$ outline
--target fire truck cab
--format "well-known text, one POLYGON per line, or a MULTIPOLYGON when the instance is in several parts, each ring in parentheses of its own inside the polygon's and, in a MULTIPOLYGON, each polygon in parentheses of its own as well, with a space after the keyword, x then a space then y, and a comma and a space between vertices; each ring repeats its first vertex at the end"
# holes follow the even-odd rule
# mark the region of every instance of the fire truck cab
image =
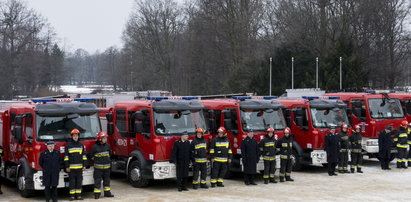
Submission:
MULTIPOLYGON (((112 171, 125 173, 131 185, 135 187, 145 187, 151 179, 157 180, 175 178, 176 176, 176 167, 174 163, 170 163, 172 148, 175 141, 179 139, 182 134, 189 134, 190 142, 194 137, 196 128, 208 129, 204 116, 204 107, 199 101, 197 97, 148 97, 144 100, 117 101, 114 106, 107 115, 107 129, 109 136, 108 140, 111 146, 113 154, 112 158, 113 162, 112 171)), ((209 142, 209 135, 206 131, 204 138, 209 142)))
MULTIPOLYGON (((98 108, 93 103, 84 103, 90 99, 45 99, 41 100, 33 100, 29 102, 22 102, 11 104, 4 110, 0 111, 0 143, 3 147, 4 152, 2 177, 17 183, 17 186, 22 196, 27 197, 35 190, 45 190, 42 181, 42 169, 39 164, 39 159, 40 153, 46 149, 45 142, 52 141, 56 142, 55 149, 60 151, 63 157, 65 147, 71 139, 69 133, 72 129, 76 128, 80 130, 81 134, 79 139, 85 146, 86 151, 89 151, 96 140, 97 133, 101 131, 101 127, 98 114, 98 108)), ((94 185, 93 172, 93 167, 88 167, 83 173, 83 185, 94 185)), ((68 187, 68 173, 64 172, 64 164, 61 160, 61 168, 58 188, 68 187)))
POLYGON ((404 113, 409 123, 411 123, 411 93, 391 93, 388 95, 392 98, 397 98, 399 99, 404 113))
MULTIPOLYGON (((399 99, 392 97, 387 93, 382 93, 378 94, 374 91, 367 91, 363 93, 327 93, 326 96, 339 96, 341 100, 347 104, 349 111, 348 115, 351 125, 361 125, 361 134, 363 137, 363 141, 362 145, 363 149, 371 159, 373 157, 378 157, 378 138, 380 131, 384 130, 387 125, 393 125, 394 130, 398 129, 401 122, 406 119, 399 99)), ((394 149, 392 153, 396 152, 394 149)))
MULTIPOLYGON (((283 136, 283 130, 286 126, 286 122, 282 111, 283 106, 271 96, 259 97, 243 96, 241 97, 234 97, 231 99, 219 99, 201 100, 201 102, 207 110, 211 111, 207 117, 211 122, 216 122, 215 126, 209 127, 213 137, 217 136, 217 128, 221 126, 225 127, 227 130, 227 136, 230 142, 231 148, 233 155, 233 159, 227 176, 229 176, 231 172, 243 172, 241 157, 241 142, 246 137, 248 132, 253 131, 254 137, 258 142, 265 137, 265 129, 272 126, 275 130, 275 136, 277 140, 283 136)), ((257 166, 257 170, 264 170, 263 162, 261 159, 257 166)), ((280 166, 279 162, 275 165, 280 166)), ((278 157, 276 161, 280 161, 278 157)))
POLYGON ((320 100, 320 97, 310 96, 312 97, 302 96, 302 98, 281 98, 277 100, 286 107, 286 120, 294 136, 295 145, 294 143, 295 159, 294 169, 301 169, 302 165, 323 165, 327 163, 327 156, 324 147, 324 138, 329 132, 329 127, 336 127, 336 132, 340 132, 340 125, 344 123, 348 124, 348 118, 346 112, 346 104, 341 101, 336 97, 328 97, 320 100))

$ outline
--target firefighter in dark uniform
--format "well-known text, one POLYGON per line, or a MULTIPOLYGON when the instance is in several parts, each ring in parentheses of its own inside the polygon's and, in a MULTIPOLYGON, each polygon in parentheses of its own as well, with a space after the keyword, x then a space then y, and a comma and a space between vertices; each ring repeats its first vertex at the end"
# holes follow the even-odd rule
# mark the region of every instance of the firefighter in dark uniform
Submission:
POLYGON ((361 169, 362 169, 363 156, 362 153, 362 137, 360 133, 360 130, 361 126, 359 125, 355 125, 355 129, 353 132, 352 136, 349 137, 349 139, 351 146, 351 173, 354 173, 356 167, 358 173, 363 173, 361 169))
POLYGON ((175 163, 176 167, 177 186, 179 192, 184 191, 188 191, 187 186, 187 181, 189 169, 190 160, 191 154, 190 155, 191 146, 190 142, 188 140, 188 134, 184 133, 186 134, 182 134, 180 140, 178 140, 174 143, 172 151, 172 162, 175 163))
POLYGON ((201 188, 209 189, 206 183, 207 171, 207 143, 203 136, 203 134, 205 131, 201 128, 197 128, 196 131, 196 135, 195 139, 191 142, 191 153, 192 157, 191 157, 193 164, 193 189, 197 189, 199 184, 201 188), (201 172, 201 176, 200 178, 200 174, 201 172))
POLYGON ((218 136, 213 139, 212 140, 210 146, 210 154, 212 165, 211 177, 210 181, 211 183, 211 187, 215 187, 216 185, 220 187, 224 187, 223 182, 223 178, 225 175, 228 169, 228 164, 231 163, 232 156, 232 152, 231 150, 229 141, 226 136, 226 130, 223 126, 218 129, 218 136))
MULTIPOLYGON (((409 122, 407 131, 408 137, 408 145, 409 149, 407 159, 407 163, 408 167, 411 167, 411 122, 410 124, 409 122)), ((1 193, 1 189, 0 191, 1 193)))
POLYGON ((257 175, 257 164, 259 161, 259 147, 257 141, 253 138, 254 134, 252 130, 247 133, 247 137, 242 140, 241 147, 241 154, 243 166, 244 177, 244 181, 246 185, 257 185, 254 180, 255 176, 256 173, 257 175))
POLYGON ((107 137, 108 137, 107 133, 103 132, 99 132, 96 143, 93 146, 89 154, 90 158, 94 160, 94 171, 93 175, 94 181, 94 191, 95 199, 99 199, 101 194, 101 181, 103 180, 104 193, 104 197, 114 197, 111 192, 110 185, 111 158, 110 157, 111 153, 110 146, 107 142, 107 137))
POLYGON ((342 124, 341 125, 341 130, 339 134, 340 142, 339 163, 338 168, 339 173, 349 173, 348 170, 348 153, 350 148, 350 144, 348 134, 347 135, 348 129, 348 125, 344 123, 342 124))
MULTIPOLYGON (((0 145, 0 173, 3 172, 2 163, 3 149, 0 145)), ((4 194, 3 193, 1 189, 2 181, 2 180, 0 176, 0 194, 4 194)))
POLYGON ((85 166, 87 161, 86 153, 85 152, 84 146, 79 140, 80 132, 78 129, 74 129, 70 132, 71 138, 72 136, 72 141, 66 146, 65 151, 64 159, 66 170, 69 174, 69 185, 70 201, 77 200, 84 200, 81 196, 82 190, 83 170, 85 170, 85 166))
POLYGON ((406 121, 402 121, 398 132, 395 136, 394 139, 394 144, 396 145, 397 151, 397 168, 408 168, 406 165, 407 152, 408 144, 408 137, 407 130, 408 122, 406 121))
POLYGON ((391 168, 389 168, 389 166, 391 155, 391 149, 393 144, 392 131, 392 126, 388 125, 390 126, 386 126, 386 129, 380 132, 378 141, 379 147, 379 159, 381 162, 381 168, 384 170, 391 170, 391 168))
POLYGON ((276 161, 276 148, 275 146, 276 140, 274 136, 274 130, 271 126, 266 131, 267 133, 264 138, 264 139, 261 140, 259 145, 261 154, 263 158, 264 162, 264 175, 263 173, 264 184, 268 184, 268 182, 274 183, 278 183, 275 179, 276 161))
POLYGON ((293 139, 291 136, 290 132, 290 128, 286 127, 284 130, 284 136, 277 141, 276 148, 280 155, 280 182, 284 182, 284 177, 286 181, 295 181, 291 178, 292 164, 292 150, 293 146, 292 145, 293 139))
POLYGON ((43 175, 42 182, 45 187, 45 192, 46 202, 50 201, 50 199, 54 202, 58 201, 57 200, 57 187, 59 182, 60 164, 60 152, 54 149, 55 145, 54 141, 50 141, 45 144, 48 148, 40 154, 39 163, 43 170, 43 175))
POLYGON ((340 141, 340 140, 339 136, 335 133, 335 129, 334 127, 330 127, 330 133, 328 133, 325 137, 325 150, 327 154, 328 172, 329 176, 337 176, 337 174, 335 172, 335 168, 337 164, 339 161, 340 141))

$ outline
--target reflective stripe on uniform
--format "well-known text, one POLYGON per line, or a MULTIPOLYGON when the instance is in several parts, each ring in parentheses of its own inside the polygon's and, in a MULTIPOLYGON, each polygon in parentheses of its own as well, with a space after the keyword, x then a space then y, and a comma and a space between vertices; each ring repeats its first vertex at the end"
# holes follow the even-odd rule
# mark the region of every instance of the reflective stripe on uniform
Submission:
POLYGON ((68 161, 69 159, 68 155, 67 157, 66 155, 64 158, 64 161, 68 161))
POLYGON ((272 156, 263 156, 263 160, 271 161, 276 160, 276 157, 274 156, 270 157, 272 156))
POLYGON ((3 152, 3 149, 0 149, 0 154, 4 153, 3 152))
POLYGON ((75 190, 71 190, 70 189, 69 194, 75 194, 75 190))
POLYGON ((228 142, 219 142, 221 143, 216 143, 216 147, 224 147, 228 148, 229 144, 228 142))
POLYGON ((216 183, 218 181, 215 179, 210 179, 210 183, 216 183))
POLYGON ((284 147, 288 147, 288 143, 282 143, 281 146, 284 147))
POLYGON ((197 181, 193 181, 192 184, 199 184, 199 182, 197 181))
POLYGON ((98 169, 107 169, 111 167, 111 165, 109 164, 95 164, 94 167, 98 169))
POLYGON ((102 157, 109 156, 109 152, 107 151, 103 152, 97 153, 93 156, 98 157, 102 157))
POLYGON ((408 144, 411 144, 411 141, 408 141, 408 144))
POLYGON ((292 174, 290 173, 286 173, 285 176, 290 176, 292 174))
POLYGON ((110 191, 111 190, 110 187, 104 187, 104 191, 110 191))
POLYGON ((83 160, 87 160, 87 159, 86 155, 83 155, 83 160))
POLYGON ((81 194, 82 192, 82 190, 76 190, 75 193, 77 194, 81 194))
POLYGON ((195 149, 199 149, 202 148, 206 149, 206 144, 204 143, 200 144, 195 145, 195 149))
POLYGON ((214 157, 214 161, 221 162, 227 162, 228 160, 228 158, 224 157, 214 157))
POLYGON ((397 147, 402 148, 407 148, 409 146, 407 145, 397 144, 397 147))
POLYGON ((281 177, 285 177, 285 173, 280 173, 279 176, 281 177))
POLYGON ((352 149, 352 152, 355 153, 359 153, 363 150, 359 149, 352 149))
POLYGON ((221 182, 222 184, 223 180, 222 178, 218 178, 217 181, 217 182, 221 182))
POLYGON ((289 158, 288 155, 280 155, 280 158, 283 159, 291 159, 291 155, 289 158))
POLYGON ((201 180, 201 184, 206 184, 206 181, 205 180, 201 180))
POLYGON ((209 151, 210 155, 212 153, 214 153, 214 149, 210 149, 210 153, 209 151))
POLYGON ((274 146, 274 142, 266 142, 264 146, 267 147, 274 146))
POLYGON ((403 133, 398 136, 400 137, 405 137, 409 136, 405 133, 403 133))
POLYGON ((82 154, 83 149, 81 147, 79 148, 70 148, 68 152, 71 153, 78 153, 82 154))
POLYGON ((229 154, 232 154, 232 150, 230 148, 228 151, 229 154))
POLYGON ((203 163, 207 162, 207 158, 195 158, 195 162, 198 163, 203 163))
POLYGON ((101 193, 101 190, 100 189, 96 189, 95 187, 94 192, 95 193, 101 193))
POLYGON ((398 138, 393 138, 393 141, 398 141, 398 138))
POLYGON ((71 169, 82 169, 83 167, 83 165, 81 164, 70 164, 69 167, 71 169))

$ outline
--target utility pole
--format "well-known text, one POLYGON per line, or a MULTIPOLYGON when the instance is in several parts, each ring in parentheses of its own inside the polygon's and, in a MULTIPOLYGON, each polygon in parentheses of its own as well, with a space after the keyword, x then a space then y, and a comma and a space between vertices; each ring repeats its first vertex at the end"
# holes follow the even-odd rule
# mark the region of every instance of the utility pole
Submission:
POLYGON ((318 90, 319 86, 319 80, 318 75, 319 77, 318 73, 319 69, 318 68, 319 60, 317 56, 316 58, 316 87, 318 90))
POLYGON ((342 90, 342 57, 339 58, 340 62, 340 90, 342 90))

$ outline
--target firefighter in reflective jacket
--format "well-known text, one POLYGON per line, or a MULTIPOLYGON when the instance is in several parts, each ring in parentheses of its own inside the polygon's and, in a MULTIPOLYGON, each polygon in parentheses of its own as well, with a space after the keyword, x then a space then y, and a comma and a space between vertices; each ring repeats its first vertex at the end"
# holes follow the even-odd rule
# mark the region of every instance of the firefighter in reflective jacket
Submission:
POLYGON ((115 197, 111 194, 110 185, 110 176, 111 160, 110 158, 111 152, 109 144, 107 143, 107 139, 108 135, 104 132, 98 132, 97 142, 93 146, 89 154, 90 158, 94 159, 94 172, 93 176, 94 180, 94 191, 95 199, 99 199, 101 194, 101 181, 103 180, 104 193, 104 197, 115 197))
POLYGON ((212 164, 211 181, 210 179, 211 185, 211 187, 215 187, 216 185, 220 187, 224 187, 223 182, 223 178, 225 175, 228 169, 228 164, 231 163, 232 156, 232 152, 230 148, 230 144, 228 139, 226 137, 226 130, 223 126, 218 129, 218 136, 214 138, 211 142, 210 147, 210 153, 212 164))
POLYGON ((85 167, 87 160, 83 144, 79 142, 80 131, 77 129, 73 129, 70 133, 72 140, 65 148, 65 154, 64 159, 66 171, 69 173, 69 185, 70 201, 77 200, 84 200, 81 196, 82 190, 82 179, 83 181, 82 171, 85 170, 85 167))
POLYGON ((350 144, 348 134, 347 135, 348 129, 348 125, 344 123, 342 124, 341 125, 341 130, 339 134, 338 133, 340 140, 340 145, 341 147, 339 153, 339 159, 338 172, 341 173, 349 173, 348 170, 348 152, 350 148, 350 144))
POLYGON ((295 181, 291 178, 292 162, 292 145, 293 139, 291 136, 290 132, 290 128, 286 127, 284 130, 284 136, 277 141, 276 146, 278 152, 279 152, 281 160, 280 163, 280 182, 284 182, 284 177, 286 181, 295 181))
MULTIPOLYGON (((0 145, 0 174, 2 171, 2 159, 3 153, 3 149, 0 145)), ((0 194, 4 194, 3 193, 1 189, 1 182, 2 180, 0 176, 0 194)))
POLYGON ((349 137, 349 139, 351 146, 351 173, 354 173, 356 167, 358 173, 363 173, 361 169, 362 169, 362 163, 363 159, 362 152, 362 144, 361 146, 362 141, 362 137, 360 133, 360 129, 361 127, 360 125, 356 125, 354 130, 352 136, 349 137))
POLYGON ((407 135, 408 133, 408 144, 409 150, 407 158, 408 163, 407 161, 408 168, 409 167, 411 167, 411 123, 409 123, 408 126, 407 135))
POLYGON ((408 122, 406 121, 402 121, 398 132, 395 136, 394 139, 394 144, 396 145, 397 151, 397 168, 407 168, 406 164, 406 160, 405 160, 407 156, 408 140, 407 128, 408 122))
POLYGON ((203 134, 205 131, 201 128, 197 128, 196 131, 196 138, 192 141, 191 146, 191 152, 192 156, 191 158, 193 162, 193 189, 197 189, 199 183, 201 188, 209 189, 208 188, 207 184, 206 186, 207 168, 207 145, 206 141, 203 136, 203 134), (200 171, 201 173, 201 182, 199 178, 200 176, 200 171))
POLYGON ((270 126, 266 131, 267 133, 264 138, 264 139, 261 140, 259 145, 262 157, 263 157, 264 163, 264 172, 263 176, 264 180, 264 184, 268 184, 268 182, 274 183, 278 183, 275 179, 276 161, 276 151, 275 144, 276 140, 274 136, 274 129, 270 126))

